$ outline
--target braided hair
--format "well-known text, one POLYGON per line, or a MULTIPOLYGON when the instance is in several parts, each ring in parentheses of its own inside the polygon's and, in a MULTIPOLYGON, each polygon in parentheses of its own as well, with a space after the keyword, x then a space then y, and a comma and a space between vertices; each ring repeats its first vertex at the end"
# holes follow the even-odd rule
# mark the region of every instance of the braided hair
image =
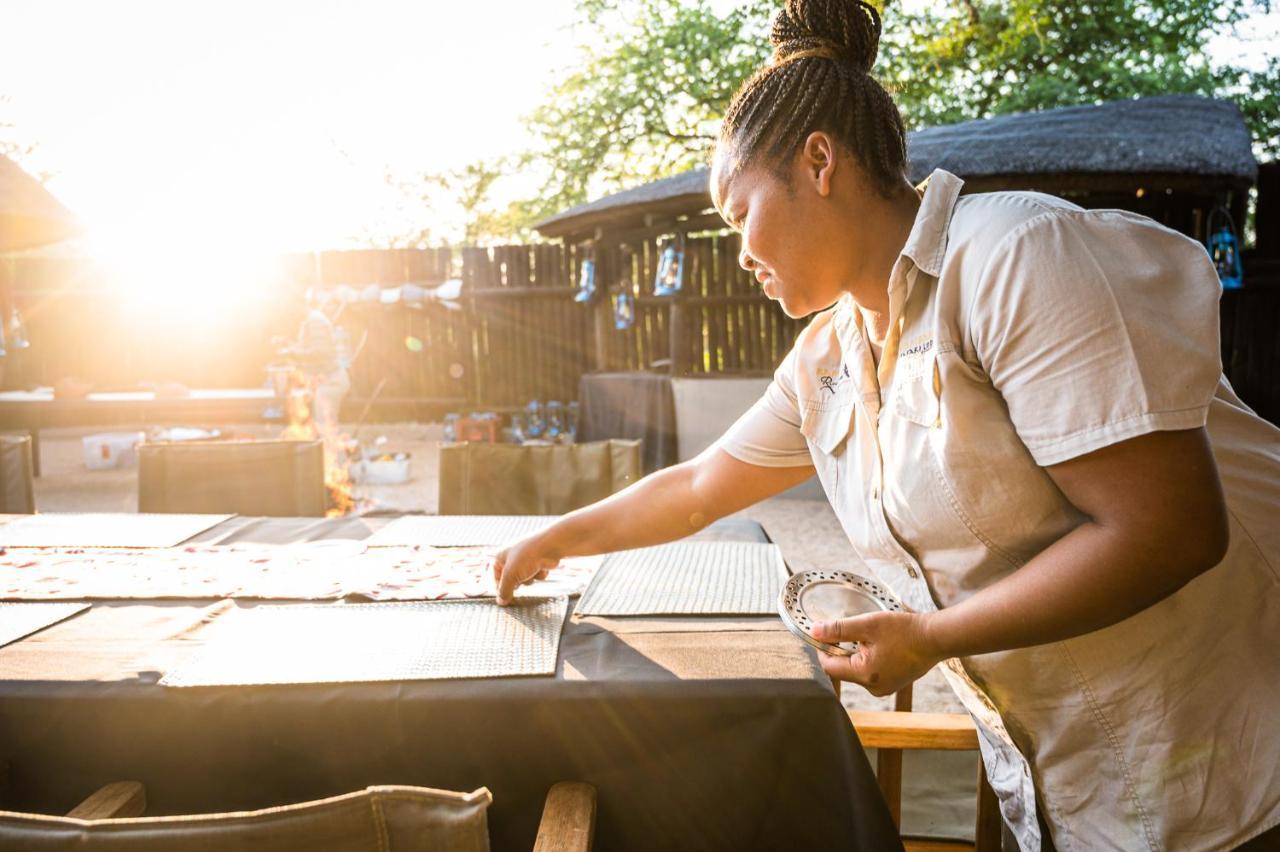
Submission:
POLYGON ((733 155, 735 172, 759 156, 776 171, 785 174, 785 165, 813 131, 824 130, 853 152, 879 191, 887 196, 904 180, 906 156, 905 132, 898 109, 885 89, 870 75, 881 32, 881 18, 875 8, 859 0, 787 0, 774 19, 770 38, 775 50, 772 61, 744 82, 729 105, 721 127, 720 144, 733 155))

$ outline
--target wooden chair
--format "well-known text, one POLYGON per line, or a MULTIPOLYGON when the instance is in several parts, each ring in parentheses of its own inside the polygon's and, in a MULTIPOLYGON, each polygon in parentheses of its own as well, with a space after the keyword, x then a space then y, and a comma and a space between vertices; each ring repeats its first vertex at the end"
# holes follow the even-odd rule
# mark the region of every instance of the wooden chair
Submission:
MULTIPOLYGON (((146 805, 145 788, 138 782, 122 781, 102 787, 62 817, 0 812, 0 847, 9 850, 137 850, 145 852, 175 848, 289 850, 314 848, 318 836, 326 849, 367 848, 375 831, 378 848, 390 850, 480 850, 487 844, 486 811, 492 796, 483 788, 467 795, 414 787, 376 787, 360 792, 302 804, 241 813, 142 818, 146 805), (401 832, 397 835, 394 815, 386 814, 375 798, 389 800, 414 796, 428 808, 407 816, 425 815, 437 822, 433 831, 418 831, 419 826, 400 817, 401 832), (378 815, 369 820, 370 810, 378 815)), ((553 784, 547 796, 533 852, 590 852, 593 840, 596 806, 596 788, 578 781, 553 784)))
MULTIPOLYGON (((972 720, 966 713, 912 713, 912 689, 908 687, 895 695, 895 709, 891 711, 849 711, 849 717, 864 747, 877 749, 877 780, 896 825, 901 826, 902 760, 904 750, 978 750, 977 732, 972 720)), ((965 849, 980 852, 1000 852, 1002 827, 997 798, 988 784, 980 757, 978 763, 978 795, 974 842, 903 837, 905 852, 960 852, 965 849)))

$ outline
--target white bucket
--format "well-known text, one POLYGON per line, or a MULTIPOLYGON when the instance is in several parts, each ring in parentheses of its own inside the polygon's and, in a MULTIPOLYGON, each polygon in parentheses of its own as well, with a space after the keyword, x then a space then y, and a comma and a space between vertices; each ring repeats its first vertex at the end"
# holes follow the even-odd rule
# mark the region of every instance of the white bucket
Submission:
POLYGON ((351 464, 351 474, 354 481, 361 484, 379 485, 403 484, 409 481, 411 472, 411 454, 407 452, 373 453, 351 464))
POLYGON ((84 463, 89 470, 105 470, 135 465, 137 461, 136 447, 145 440, 145 432, 117 432, 95 434, 84 437, 82 441, 84 463))

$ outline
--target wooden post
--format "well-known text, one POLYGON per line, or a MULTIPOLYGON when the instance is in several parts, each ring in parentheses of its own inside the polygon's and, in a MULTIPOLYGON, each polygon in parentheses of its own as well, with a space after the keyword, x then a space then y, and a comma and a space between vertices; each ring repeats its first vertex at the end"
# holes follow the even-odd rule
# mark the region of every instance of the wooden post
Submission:
MULTIPOLYGON (((691 367, 689 358, 690 346, 687 336, 689 329, 689 306, 683 304, 686 288, 694 286, 694 261, 695 248, 689 241, 686 235, 682 235, 681 246, 684 253, 682 273, 683 279, 681 289, 672 297, 668 312, 668 326, 671 376, 682 377, 688 375, 691 367)), ((661 265, 660 253, 654 263, 661 265)))
POLYGON ((616 264, 613 262, 614 246, 605 247, 598 239, 595 243, 596 283, 598 295, 594 308, 594 367, 597 372, 607 372, 610 367, 608 345, 612 327, 612 309, 610 292, 612 287, 616 264))
POLYGON ((678 294, 672 298, 668 311, 668 329, 669 335, 670 369, 671 375, 678 377, 687 375, 689 367, 688 360, 688 345, 685 339, 686 327, 686 316, 687 308, 681 304, 681 299, 678 294))

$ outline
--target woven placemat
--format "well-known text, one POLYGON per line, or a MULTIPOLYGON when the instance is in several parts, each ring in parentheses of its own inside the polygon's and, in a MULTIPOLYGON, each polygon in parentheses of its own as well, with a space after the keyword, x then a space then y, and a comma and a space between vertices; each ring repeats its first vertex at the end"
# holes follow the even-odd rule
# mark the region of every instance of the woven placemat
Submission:
POLYGON ((722 615, 777 614, 777 596, 788 575, 780 553, 774 544, 735 542, 679 542, 617 553, 608 557, 577 604, 576 614, 586 616, 669 615, 722 615))
POLYGON ((439 547, 490 545, 505 545, 542 530, 558 519, 554 516, 492 516, 461 515, 457 516, 404 516, 396 519, 380 529, 363 542, 370 547, 417 545, 439 547))
POLYGON ((508 607, 498 607, 492 599, 409 603, 267 606, 236 610, 213 623, 203 649, 159 681, 168 686, 328 683, 554 675, 561 629, 567 608, 567 597, 521 600, 508 607))
POLYGON ((28 516, 0 526, 0 547, 99 547, 165 548, 175 546, 233 516, 228 514, 47 513, 28 516))
POLYGON ((90 605, 81 603, 0 603, 0 647, 16 641, 88 609, 90 605))

